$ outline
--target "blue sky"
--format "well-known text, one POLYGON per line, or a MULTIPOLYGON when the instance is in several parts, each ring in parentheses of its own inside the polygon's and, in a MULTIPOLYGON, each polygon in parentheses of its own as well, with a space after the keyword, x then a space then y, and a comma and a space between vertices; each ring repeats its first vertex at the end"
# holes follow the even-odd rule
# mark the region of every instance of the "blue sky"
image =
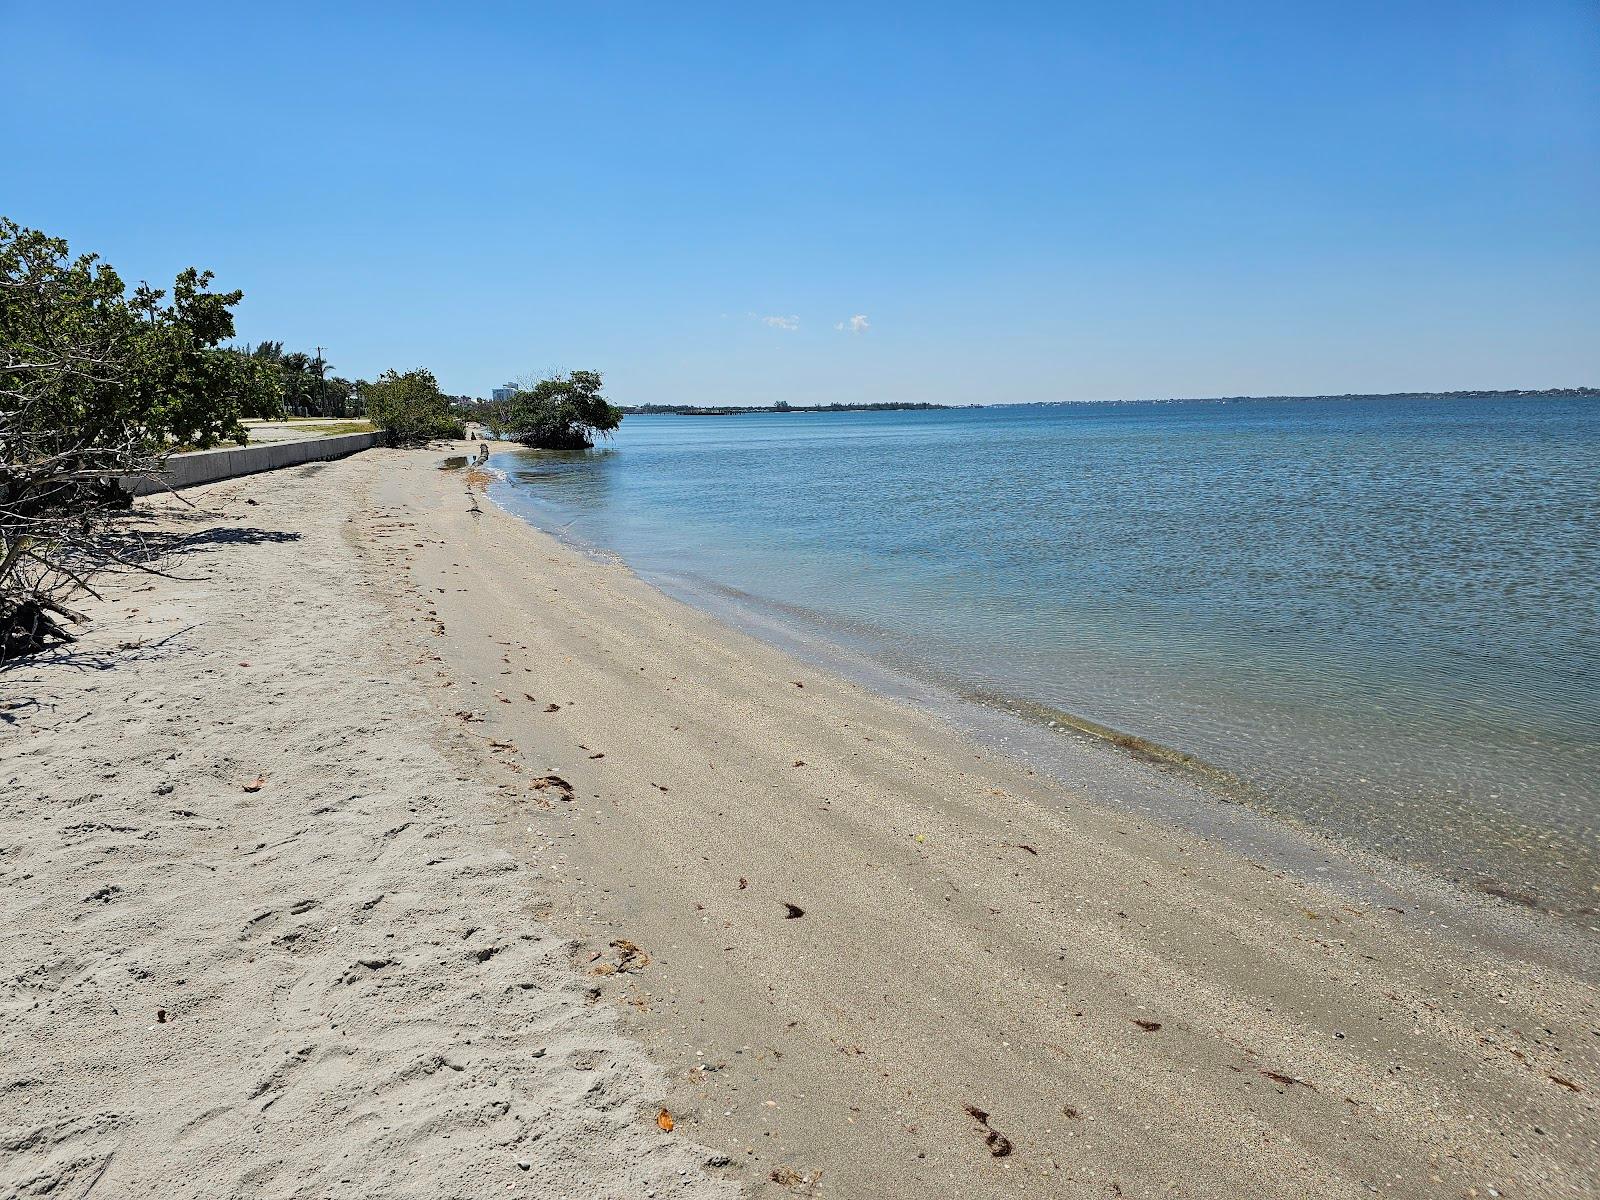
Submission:
POLYGON ((131 279, 163 280, 192 263, 245 290, 240 337, 321 346, 342 375, 427 364, 449 390, 482 394, 499 381, 552 367, 602 369, 620 402, 1012 401, 1600 384, 1600 4, 1580 3, 758 5, 634 4, 41 4, 0 0, 0 212, 101 253, 131 279))

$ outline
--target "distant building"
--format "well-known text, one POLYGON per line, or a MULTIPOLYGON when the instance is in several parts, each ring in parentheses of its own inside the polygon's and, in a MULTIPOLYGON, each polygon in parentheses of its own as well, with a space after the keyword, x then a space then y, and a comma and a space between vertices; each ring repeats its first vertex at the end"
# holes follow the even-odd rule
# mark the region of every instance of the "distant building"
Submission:
POLYGON ((494 402, 502 402, 510 399, 520 389, 513 383, 508 383, 492 390, 492 398, 494 402))

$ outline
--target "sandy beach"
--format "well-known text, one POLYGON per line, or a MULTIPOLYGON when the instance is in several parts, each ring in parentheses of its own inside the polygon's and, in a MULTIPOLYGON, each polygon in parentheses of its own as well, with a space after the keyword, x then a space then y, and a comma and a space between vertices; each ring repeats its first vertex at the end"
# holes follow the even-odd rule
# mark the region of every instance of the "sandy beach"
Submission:
POLYGON ((1563 962, 1438 933, 1434 916, 1360 897, 1045 777, 960 735, 939 719, 756 641, 470 496, 436 451, 382 451, 207 487, 144 504, 152 530, 182 541, 166 577, 129 577, 94 605, 84 641, 6 673, 0 818, 0 1196, 1073 1197, 1577 1197, 1600 1189, 1600 992, 1563 962))

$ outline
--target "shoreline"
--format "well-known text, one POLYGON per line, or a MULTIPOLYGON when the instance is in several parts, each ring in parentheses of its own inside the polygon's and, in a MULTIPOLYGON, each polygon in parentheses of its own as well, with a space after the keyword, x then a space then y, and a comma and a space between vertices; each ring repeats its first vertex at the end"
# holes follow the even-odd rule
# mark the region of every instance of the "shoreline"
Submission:
MULTIPOLYGON (((622 992, 625 1017, 682 1085, 713 1145, 740 1138, 747 1151, 783 1137, 790 1170, 825 1169, 841 1195, 1048 1194, 1063 1186, 1094 1187, 1086 1170, 1171 1173, 1185 1177, 1193 1194, 1262 1194, 1296 1193, 1275 1165, 1252 1161, 1251 1174, 1191 1176, 1173 1164, 1231 1136, 1237 1118, 1274 1124, 1285 1114, 1249 1108, 1211 1125, 1239 1097, 1166 1090, 1197 1067, 1173 1062, 1152 1038, 1125 1045, 1116 1026, 1096 1026, 1107 1110, 1132 1112, 1158 1132, 1152 1147, 1092 1153, 1060 1111, 1085 1111, 1063 1073, 1093 1092, 1074 1046, 1098 1004, 1186 1008, 1168 989, 1209 998, 1179 1020, 1188 1031, 1232 1029, 1255 1004, 1299 1014, 1279 1051, 1319 1059, 1330 1039, 1345 1047, 1355 1021, 1338 997, 1354 985, 1369 999, 1371 963, 1410 977, 1379 995, 1436 998, 1464 976, 1478 988, 1503 970, 1523 980, 1511 992, 1564 979, 1587 1010, 1594 989, 1551 963, 1519 962, 1439 935, 1434 907, 1351 906, 1313 870, 1303 879, 1092 795, 1103 779, 1091 773, 1064 787, 938 720, 672 599, 619 563, 598 560, 494 506, 486 506, 473 571, 540 595, 538 637, 561 647, 579 712, 601 702, 605 732, 647 763, 626 773, 591 724, 551 744, 550 725, 568 719, 484 698, 493 738, 540 751, 590 805, 564 847, 579 877, 562 911, 565 927, 599 945, 612 937, 676 952, 622 992), (1019 1146, 1052 1142, 1099 1165, 1070 1167, 1056 1157, 1024 1184, 1009 1158, 1007 1188, 962 1160, 971 1122, 949 1090, 953 1079, 985 1092, 1011 1072, 1043 1093, 970 1098, 1019 1146), (836 963, 860 978, 830 983, 795 974, 782 939, 817 916, 805 893, 830 897, 844 939, 808 949, 807 968, 836 963), (721 1090, 722 1072, 695 1076, 702 1055, 733 1064, 763 1037, 778 1057, 765 1078, 777 1115, 721 1090), (887 1031, 862 1008, 883 1008, 922 1039, 848 1087, 818 1084, 887 1031), (793 926, 747 909, 756 855, 807 915, 793 926), (896 1188, 886 1186, 879 1163, 934 1130, 947 1152, 896 1188), (750 990, 721 977, 719 959, 779 992, 800 1026, 761 1020, 750 990), (889 1081, 906 1071, 920 1083, 899 1093, 921 1119, 884 1122, 896 1103, 889 1081), (1050 998, 1089 991, 1058 1025, 1050 998), (580 742, 607 755, 597 767, 567 757, 580 742), (1128 1072, 1149 1051, 1148 1071, 1158 1102, 1128 1072), (966 1029, 999 1058, 968 1044, 930 1047, 966 1029), (1327 1028, 1313 1034, 1303 1017, 1328 1003, 1327 1028), (679 793, 685 787, 716 797, 710 813, 679 793), (823 1011, 845 1026, 804 1037, 823 1011), (867 1136, 864 1094, 876 1097, 877 1126, 867 1136), (837 1145, 842 1131, 874 1148, 837 1145), (929 993, 907 996, 908 977, 929 993)), ((1350 1161, 1333 1168, 1315 1152, 1290 1158, 1332 1195, 1355 1184, 1350 1161)), ((1360 1099, 1349 1094, 1320 1118, 1343 1136, 1360 1099)), ((491 610, 509 631, 525 616, 508 596, 491 610)), ((1413 1021, 1409 1014, 1375 1015, 1367 1039, 1383 1042, 1385 1021, 1413 1021)), ((1516 923, 1527 915, 1485 898, 1479 908, 1516 923)), ((1297 1123, 1290 1139, 1303 1150, 1322 1137, 1297 1123)), ((1215 1067, 1231 1079, 1247 1066, 1259 1045, 1242 1060, 1215 1067)), ((1383 863, 1366 871, 1382 887, 1383 863)), ((1458 1009, 1449 1024, 1474 1026, 1458 1009)))
POLYGON ((1548 454, 1565 426, 1589 434, 1595 412, 1548 400, 1521 412, 1483 398, 1452 417, 1430 404, 1275 413, 1262 405, 1202 429, 1197 410, 1175 411, 1143 426, 1108 412, 1083 419, 1020 407, 968 427, 951 415, 858 426, 841 416, 826 427, 697 432, 665 419, 629 420, 613 443, 581 455, 503 452, 496 500, 540 526, 617 552, 650 583, 720 613, 724 586, 745 606, 959 692, 977 689, 1040 701, 1121 731, 1182 750, 1254 782, 1272 812, 1515 902, 1524 897, 1600 939, 1599 710, 1585 680, 1594 621, 1569 584, 1593 565, 1582 483, 1592 441, 1580 436, 1570 456, 1548 454), (1470 482, 1499 463, 1529 483, 1474 500, 1470 482), (1465 553, 1468 545, 1499 547, 1495 555, 1465 553), (1542 521, 1543 506, 1572 520, 1542 521))
MULTIPOLYGON (((216 1195, 276 1160, 284 1178, 337 1182, 328 1146, 409 1194, 455 1194, 442 1180, 515 1194, 615 1194, 888 1197, 1443 1195, 1578 1196, 1594 1189, 1600 996, 1570 972, 1441 937, 1427 912, 1389 913, 1103 799, 1094 773, 1063 785, 906 704, 767 644, 665 595, 622 567, 593 561, 491 503, 476 513, 434 452, 376 450, 353 459, 202 489, 190 498, 228 513, 204 550, 212 583, 160 580, 97 611, 104 650, 145 622, 171 642, 100 673, 52 681, 61 696, 16 769, 31 797, 50 795, 49 764, 99 736, 65 820, 111 805, 100 825, 51 850, 56 808, 19 804, 1 868, 31 879, 10 928, 56 930, 52 953, 80 964, 157 955, 155 983, 139 982, 139 1036, 84 998, 109 994, 93 972, 34 988, 46 1005, 7 1034, 16 1077, 53 1058, 57 1077, 18 1091, 34 1124, 72 1096, 128 1113, 112 1128, 72 1127, 44 1155, 110 1164, 104 1190, 142 1195, 131 1161, 185 1182, 166 1195, 216 1195), (196 818, 164 815, 178 802, 218 826, 203 857, 249 888, 273 880, 286 896, 327 884, 356 914, 274 912, 273 938, 304 925, 305 938, 240 947, 236 901, 214 922, 205 911, 208 872, 172 895, 138 876, 142 856, 171 854, 196 818), (195 1126, 208 1099, 151 1077, 146 1042, 158 1028, 204 1038, 205 1093, 237 1091, 235 1115, 195 1126), (129 787, 129 774, 170 771, 152 721, 205 763, 203 803, 129 787), (459 1066, 427 1073, 420 1114, 354 1096, 435 1056, 459 1066), (520 889, 428 882, 438 854, 486 865, 520 889), (283 1008, 283 965, 304 953, 322 992, 283 1008), (359 904, 378 865, 393 874, 405 917, 359 904), (201 994, 146 1031, 157 983, 201 994), (358 1057, 341 1058, 323 1012, 361 1034, 358 1057), (131 689, 137 707, 96 714, 93 689, 131 689), (79 884, 110 876, 122 890, 85 909, 79 884), (318 1027, 305 1068, 274 1074, 305 1042, 296 1020, 318 1027), (79 1034, 18 1055, 66 1017, 79 1034), (236 789, 251 769, 270 776, 261 800, 236 789), (158 839, 115 832, 117 805, 158 839), (355 968, 372 938, 395 962, 355 968), (484 1123, 469 1117, 492 1096, 510 1107, 484 1123), (272 829, 332 802, 340 814, 272 829), (549 1053, 533 1058, 524 1005, 549 1053), (286 1083, 248 1100, 261 1078, 286 1083)), ((16 936, 5 943, 7 978, 51 969, 16 936)))
POLYGON ((787 608, 709 581, 641 573, 615 552, 539 522, 537 502, 521 513, 497 501, 490 487, 484 497, 503 514, 586 559, 623 570, 662 596, 823 670, 839 674, 885 698, 914 705, 950 731, 1042 770, 1064 786, 1088 778, 1101 797, 1177 829, 1209 838, 1363 902, 1425 909, 1441 933, 1502 953, 1556 965, 1590 982, 1600 982, 1600 946, 1591 909, 1572 911, 1550 898, 1529 895, 1480 868, 1452 878, 1442 861, 1406 860, 1312 823, 1275 802, 1271 794, 1224 767, 1157 740, 1113 728, 1084 715, 1020 697, 987 691, 902 663, 894 667, 829 636, 817 613, 795 610, 808 621, 774 619, 787 608))

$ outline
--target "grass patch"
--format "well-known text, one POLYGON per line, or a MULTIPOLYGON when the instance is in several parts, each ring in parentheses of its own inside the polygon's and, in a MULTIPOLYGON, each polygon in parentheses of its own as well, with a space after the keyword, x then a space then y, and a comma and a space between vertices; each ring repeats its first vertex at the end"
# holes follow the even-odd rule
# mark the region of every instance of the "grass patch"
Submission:
POLYGON ((374 432, 375 427, 370 421, 363 419, 350 419, 352 420, 301 423, 297 421, 291 423, 297 433, 304 433, 316 436, 334 436, 346 434, 374 432))

